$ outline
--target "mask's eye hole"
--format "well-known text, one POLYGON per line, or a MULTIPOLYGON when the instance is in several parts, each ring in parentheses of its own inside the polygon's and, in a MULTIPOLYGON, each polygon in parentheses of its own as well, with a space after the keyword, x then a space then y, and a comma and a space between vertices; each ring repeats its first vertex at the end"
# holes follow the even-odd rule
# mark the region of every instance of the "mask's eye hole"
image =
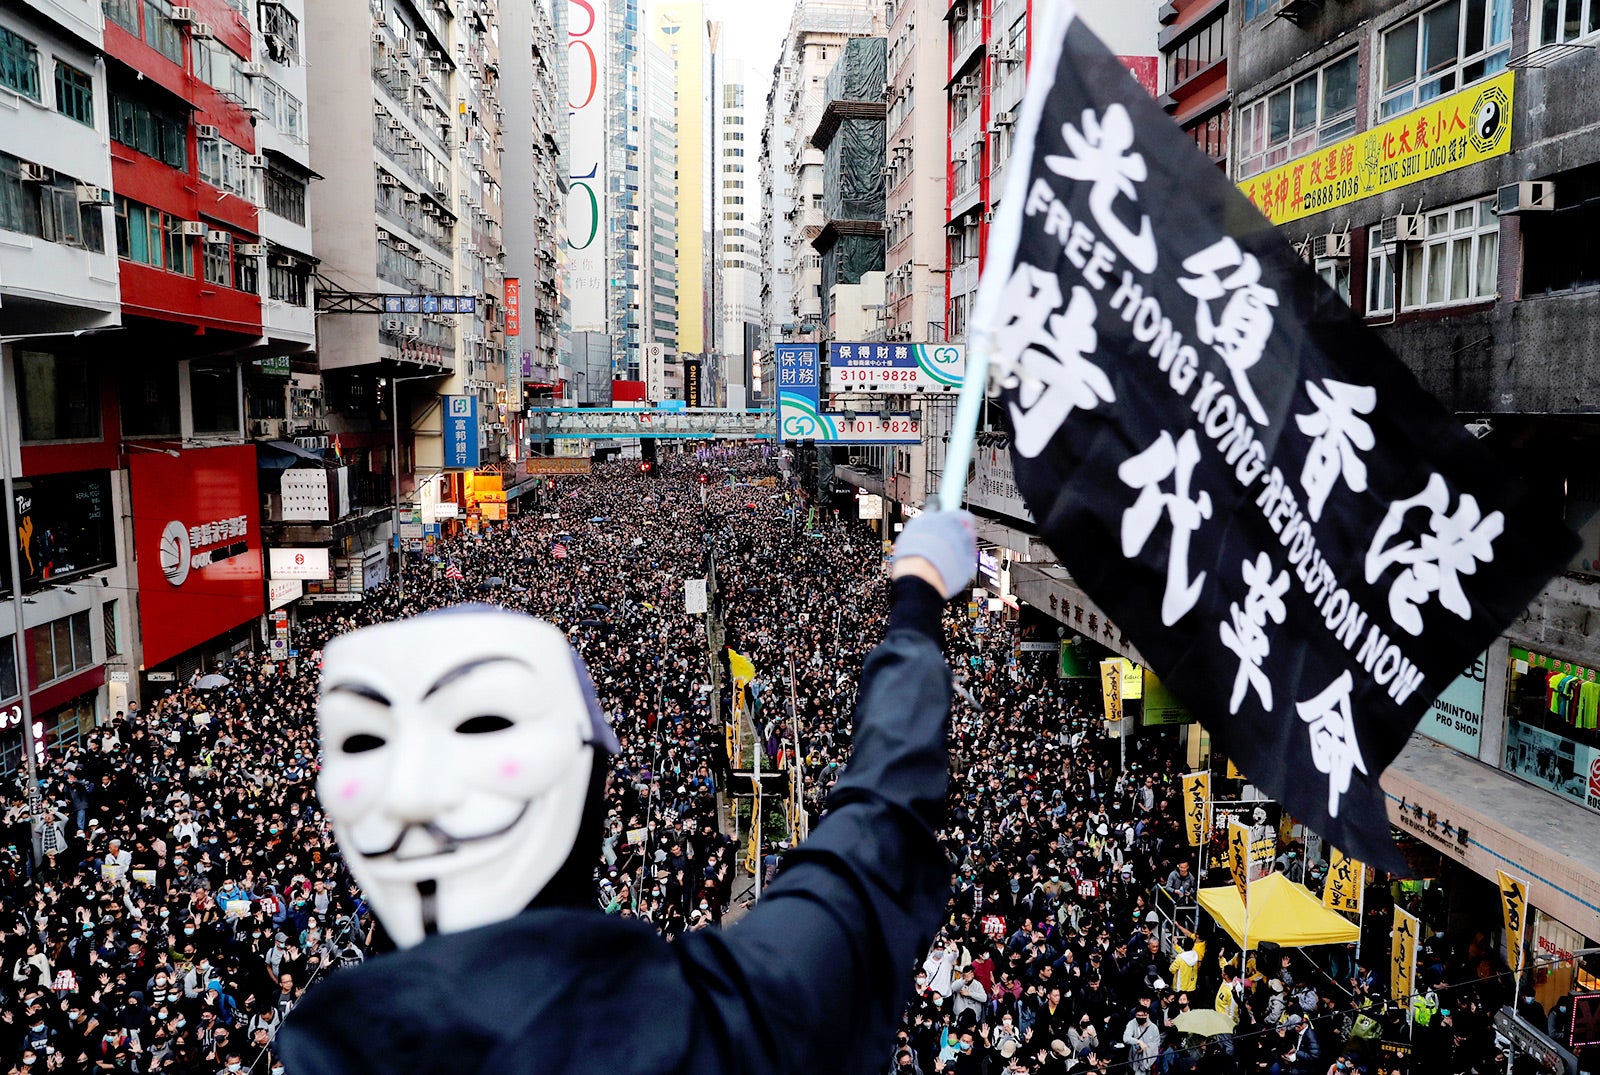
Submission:
POLYGON ((368 752, 382 747, 387 744, 384 739, 378 736, 366 733, 359 733, 347 737, 341 745, 341 750, 347 754, 356 754, 368 752))
POLYGON ((513 726, 513 722, 504 716, 494 715, 480 715, 464 721, 456 726, 455 732, 464 735, 476 735, 489 734, 506 730, 513 726))

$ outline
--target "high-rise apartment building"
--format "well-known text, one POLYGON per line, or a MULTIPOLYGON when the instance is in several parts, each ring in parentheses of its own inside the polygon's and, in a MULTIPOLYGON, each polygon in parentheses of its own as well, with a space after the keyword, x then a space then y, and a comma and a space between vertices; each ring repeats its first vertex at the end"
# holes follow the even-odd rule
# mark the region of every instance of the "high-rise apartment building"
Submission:
POLYGON ((717 300, 721 324, 719 334, 728 407, 743 408, 749 404, 754 376, 752 357, 759 348, 760 310, 760 275, 758 270, 760 218, 760 195, 756 155, 760 133, 750 121, 755 110, 747 105, 744 61, 730 57, 718 64, 723 76, 719 79, 715 158, 716 217, 718 221, 717 300))
POLYGON ((680 357, 694 356, 700 360, 707 405, 714 401, 720 378, 711 357, 716 353, 718 329, 715 308, 718 264, 711 254, 715 227, 713 155, 715 80, 714 59, 721 28, 707 20, 703 0, 671 0, 651 6, 650 38, 674 60, 676 79, 676 125, 678 148, 676 220, 677 341, 680 357))
POLYGON ((761 240, 762 264, 763 384, 773 384, 773 345, 787 340, 816 341, 822 330, 822 259, 811 243, 823 230, 823 177, 825 154, 810 142, 825 107, 825 80, 849 39, 883 32, 882 3, 859 3, 852 0, 798 0, 774 72, 766 122, 762 134, 761 201, 773 207, 761 240))
POLYGON ((506 317, 508 423, 516 434, 525 386, 558 384, 562 287, 557 254, 565 239, 567 176, 562 151, 567 114, 565 102, 567 46, 555 19, 565 13, 562 0, 536 0, 501 6, 500 46, 503 63, 500 96, 504 117, 503 173, 507 302, 506 317), (514 291, 517 303, 508 301, 514 291))
POLYGON ((641 0, 609 0, 606 81, 606 168, 607 330, 610 336, 614 379, 640 380, 642 376, 642 291, 645 272, 642 235, 643 137, 644 109, 641 52, 647 40, 641 29, 641 0))
POLYGON ((643 46, 645 101, 643 138, 643 205, 640 235, 643 243, 641 303, 644 346, 644 375, 650 400, 682 399, 682 368, 678 360, 677 214, 679 173, 677 130, 677 83, 676 62, 668 51, 652 41, 643 46))

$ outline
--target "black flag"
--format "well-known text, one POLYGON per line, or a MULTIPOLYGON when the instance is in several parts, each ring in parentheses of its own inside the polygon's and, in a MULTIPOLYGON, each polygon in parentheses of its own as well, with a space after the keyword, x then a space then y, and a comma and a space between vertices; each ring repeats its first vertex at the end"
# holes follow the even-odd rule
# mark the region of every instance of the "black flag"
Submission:
POLYGON ((1045 538, 1090 597, 1109 614, 1248 776, 1348 855, 1398 873, 1406 867, 1391 840, 1379 780, 1437 693, 1477 656, 1575 550, 1576 540, 1547 509, 1538 507, 1293 251, 1247 200, 1157 106, 1064 3, 1048 5, 1059 26, 1037 37, 1031 79, 974 318, 974 339, 1012 379, 1003 392, 1018 484, 1045 538))

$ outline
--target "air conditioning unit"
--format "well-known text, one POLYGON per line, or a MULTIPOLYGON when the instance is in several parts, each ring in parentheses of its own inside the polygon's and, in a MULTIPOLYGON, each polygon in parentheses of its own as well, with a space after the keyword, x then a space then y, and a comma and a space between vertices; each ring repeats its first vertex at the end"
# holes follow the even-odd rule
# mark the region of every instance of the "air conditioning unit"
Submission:
POLYGON ((251 433, 253 437, 272 439, 280 438, 283 434, 285 424, 283 419, 268 419, 251 420, 251 433))
POLYGON ((242 72, 246 78, 255 79, 265 77, 266 73, 265 65, 259 62, 250 62, 242 65, 242 72))
POLYGON ((421 332, 420 326, 412 324, 408 324, 403 328, 402 333, 405 337, 412 338, 419 337, 421 332))
POLYGON ((40 183, 49 182, 52 178, 50 170, 44 166, 22 160, 19 164, 19 175, 21 180, 25 182, 35 182, 40 183))
POLYGON ((219 132, 217 127, 213 125, 203 124, 196 124, 196 136, 200 139, 209 139, 214 140, 219 137, 219 132))
POLYGON ((1313 257, 1319 259, 1349 259, 1351 255, 1350 235, 1347 231, 1314 236, 1311 241, 1311 252, 1313 257))
POLYGON ((1016 113, 1012 110, 1006 110, 997 113, 993 119, 993 126, 996 128, 1008 127, 1014 125, 1016 121, 1016 113))
POLYGON ((239 256, 252 257, 260 257, 266 255, 266 248, 264 244, 258 243, 241 243, 236 245, 235 251, 239 256))
POLYGON ((385 187, 398 187, 401 185, 399 179, 392 175, 385 173, 380 176, 380 184, 385 187))
POLYGON ((373 29, 371 36, 372 42, 376 44, 385 44, 387 41, 387 35, 380 29, 373 29))
POLYGON ((195 11, 193 8, 184 6, 176 6, 171 8, 168 18, 173 22, 182 23, 193 23, 195 20, 195 11))
POLYGON ((1425 236, 1425 228, 1423 215, 1419 214, 1401 214, 1381 220, 1381 238, 1384 243, 1401 243, 1420 242, 1425 236))
POLYGON ((415 193, 407 191, 402 196, 403 203, 409 205, 417 205, 421 200, 419 195, 415 193))
POLYGON ((445 57, 445 53, 441 50, 434 49, 427 52, 427 57, 429 61, 435 64, 443 64, 445 57))
POLYGON ((255 169, 265 169, 269 166, 265 154, 253 154, 248 157, 248 166, 255 169))
POLYGON ((994 60, 999 63, 1013 64, 1021 61, 1022 56, 1017 50, 1009 48, 997 48, 991 51, 991 55, 994 60))
POLYGON ((179 233, 183 236, 190 237, 205 237, 209 230, 204 221, 197 221, 185 220, 180 223, 179 233))
POLYGON ((207 245, 225 245, 231 242, 232 238, 231 234, 223 230, 211 229, 206 231, 204 238, 207 245))
POLYGON ((965 91, 976 88, 978 84, 978 78, 974 75, 967 75, 961 77, 958 82, 958 89, 965 91))
POLYGON ((111 190, 99 186, 83 184, 76 185, 76 198, 80 204, 96 204, 107 205, 112 204, 113 199, 111 190))
POLYGON ((1553 182, 1543 181, 1523 181, 1499 187, 1497 201, 1497 214, 1502 215, 1513 215, 1525 212, 1541 211, 1553 211, 1555 207, 1555 191, 1553 182))
POLYGON ((383 318, 380 324, 381 330, 389 332, 403 332, 405 325, 404 319, 399 318, 383 318))

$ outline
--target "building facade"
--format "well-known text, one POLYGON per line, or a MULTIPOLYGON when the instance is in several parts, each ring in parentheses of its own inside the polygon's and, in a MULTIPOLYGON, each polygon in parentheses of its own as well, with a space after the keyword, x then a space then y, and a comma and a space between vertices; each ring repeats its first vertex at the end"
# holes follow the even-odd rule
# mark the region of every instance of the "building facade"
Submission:
MULTIPOLYGON (((1489 914, 1496 906, 1497 870, 1530 881, 1533 950, 1560 953, 1594 945, 1600 927, 1600 737, 1575 716, 1600 664, 1600 649, 1585 627, 1600 600, 1600 493, 1580 462, 1600 430, 1591 413, 1600 264, 1594 260, 1600 146, 1586 101, 1593 83, 1592 48, 1600 17, 1591 5, 1475 0, 1456 2, 1334 4, 1286 19, 1263 2, 1230 8, 1229 64, 1234 84, 1230 167, 1237 182, 1333 288, 1386 340, 1422 383, 1527 482, 1559 505, 1584 538, 1584 550, 1470 670, 1453 683, 1385 779, 1392 817, 1424 875, 1453 879, 1451 915, 1489 914)), ((1543 1003, 1595 977, 1593 960, 1555 966, 1535 987, 1543 1003)))
POLYGON ((644 333, 644 378, 651 401, 682 398, 683 378, 678 356, 677 214, 679 174, 676 61, 667 50, 652 41, 644 47, 645 86, 643 223, 640 232, 644 248, 642 263, 645 268, 641 293, 644 333))

